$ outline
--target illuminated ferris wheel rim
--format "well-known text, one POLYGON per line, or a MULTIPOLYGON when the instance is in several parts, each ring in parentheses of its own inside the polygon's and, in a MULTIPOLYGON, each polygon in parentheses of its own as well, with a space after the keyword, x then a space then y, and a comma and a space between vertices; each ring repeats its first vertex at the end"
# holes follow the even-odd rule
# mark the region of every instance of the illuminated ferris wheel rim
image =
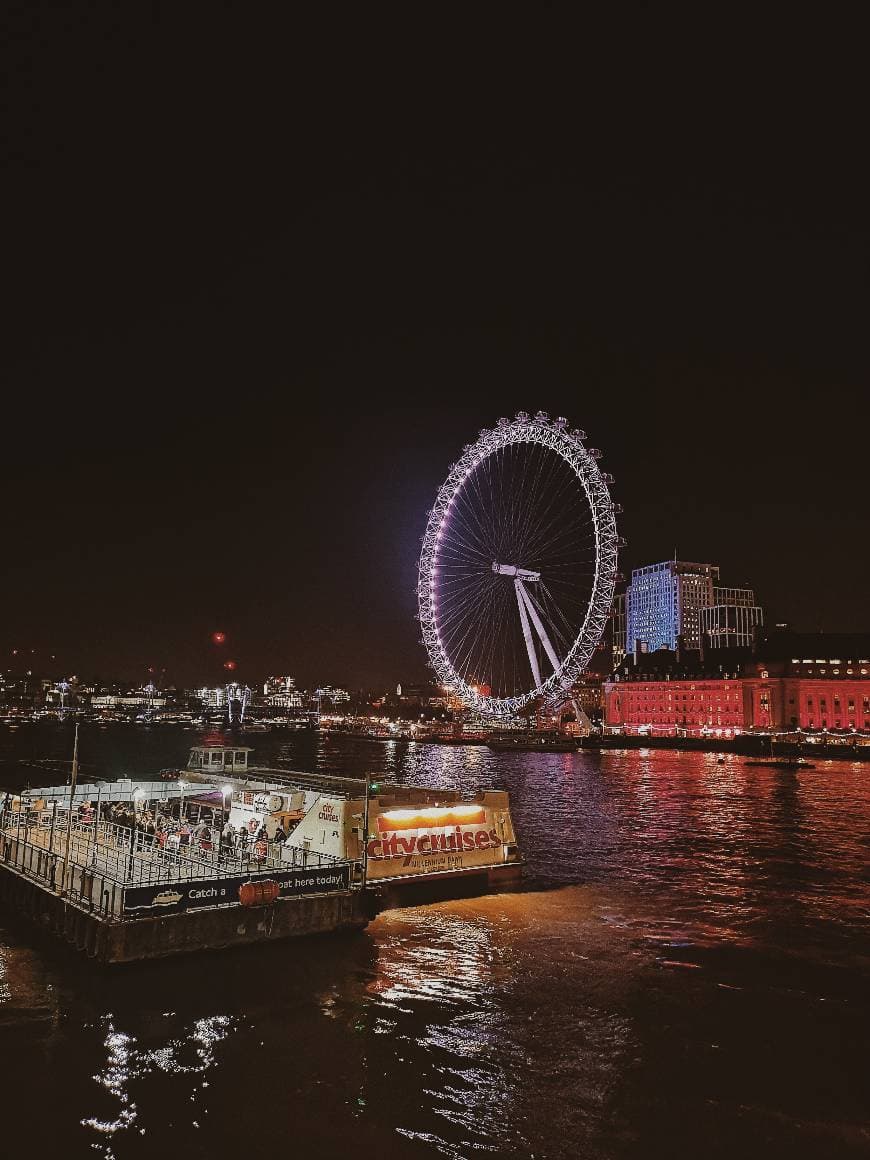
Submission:
MULTIPOLYGON (((441 683, 450 687, 467 706, 491 717, 509 717, 538 697, 548 698, 566 692, 584 670, 602 635, 611 608, 616 580, 619 539, 616 529, 615 510, 608 486, 613 478, 601 472, 596 461, 600 453, 584 447, 585 433, 577 429, 569 430, 565 419, 550 420, 543 411, 532 418, 521 411, 514 420, 500 419, 496 428, 482 430, 476 443, 467 445, 439 490, 428 518, 419 565, 418 604, 423 641, 431 664, 441 683), (574 472, 582 486, 590 508, 594 533, 595 563, 592 589, 582 626, 566 657, 546 680, 515 696, 501 698, 484 695, 458 672, 447 654, 437 623, 437 553, 448 514, 469 476, 486 458, 505 447, 534 443, 559 455, 574 472)), ((504 568, 494 561, 493 570, 504 568)))

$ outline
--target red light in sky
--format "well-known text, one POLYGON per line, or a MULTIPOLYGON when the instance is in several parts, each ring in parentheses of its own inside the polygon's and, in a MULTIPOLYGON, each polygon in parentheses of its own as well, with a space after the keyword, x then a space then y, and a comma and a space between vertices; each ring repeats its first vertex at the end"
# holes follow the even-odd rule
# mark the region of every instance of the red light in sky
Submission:
POLYGON ((221 631, 217 631, 213 633, 211 638, 213 643, 216 645, 221 645, 225 643, 226 639, 226 634, 221 631))
POLYGON ((224 663, 224 669, 231 671, 236 670, 236 662, 232 660, 229 660, 224 663))

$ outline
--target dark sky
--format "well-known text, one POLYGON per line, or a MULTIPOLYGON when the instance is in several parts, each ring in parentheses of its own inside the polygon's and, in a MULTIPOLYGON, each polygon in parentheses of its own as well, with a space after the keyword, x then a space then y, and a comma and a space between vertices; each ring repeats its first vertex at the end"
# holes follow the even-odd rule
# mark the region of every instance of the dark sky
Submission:
POLYGON ((209 633, 224 629, 240 676, 253 682, 271 670, 358 686, 415 679, 425 672, 414 617, 416 561, 427 510, 449 465, 480 428, 521 408, 568 415, 603 451, 625 509, 623 570, 678 554, 721 564, 725 580, 754 583, 769 618, 809 629, 867 630, 867 192, 850 67, 817 47, 769 58, 770 43, 738 35, 714 61, 701 29, 695 51, 652 52, 645 27, 573 41, 552 15, 526 11, 540 26, 470 29, 447 9, 417 9, 418 24, 346 25, 336 9, 323 27, 264 23, 243 8, 210 11, 185 24, 144 6, 115 16, 34 6, 13 15, 10 137, 4 163, 7 217, 2 483, 5 548, 0 587, 0 650, 36 649, 34 667, 135 678, 152 665, 180 683, 218 675, 209 633))

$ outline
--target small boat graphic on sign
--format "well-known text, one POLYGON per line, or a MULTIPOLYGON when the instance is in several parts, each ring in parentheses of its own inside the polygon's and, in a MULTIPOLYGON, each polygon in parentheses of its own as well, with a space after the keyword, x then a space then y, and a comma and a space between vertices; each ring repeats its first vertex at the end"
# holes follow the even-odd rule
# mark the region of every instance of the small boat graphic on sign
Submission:
POLYGON ((183 895, 176 891, 167 891, 159 892, 153 899, 152 905, 159 906, 170 906, 175 905, 183 900, 183 895))

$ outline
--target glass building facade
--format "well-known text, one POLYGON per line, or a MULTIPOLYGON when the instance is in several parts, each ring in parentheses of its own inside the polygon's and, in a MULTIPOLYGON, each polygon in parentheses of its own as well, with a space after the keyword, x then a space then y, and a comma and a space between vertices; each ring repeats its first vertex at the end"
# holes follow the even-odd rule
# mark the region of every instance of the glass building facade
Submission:
POLYGON ((719 567, 708 564, 672 560, 633 570, 626 602, 626 647, 629 652, 639 645, 648 652, 664 647, 673 650, 677 648, 677 638, 681 637, 685 648, 699 649, 701 645, 700 611, 713 603, 714 582, 719 578, 719 567))

